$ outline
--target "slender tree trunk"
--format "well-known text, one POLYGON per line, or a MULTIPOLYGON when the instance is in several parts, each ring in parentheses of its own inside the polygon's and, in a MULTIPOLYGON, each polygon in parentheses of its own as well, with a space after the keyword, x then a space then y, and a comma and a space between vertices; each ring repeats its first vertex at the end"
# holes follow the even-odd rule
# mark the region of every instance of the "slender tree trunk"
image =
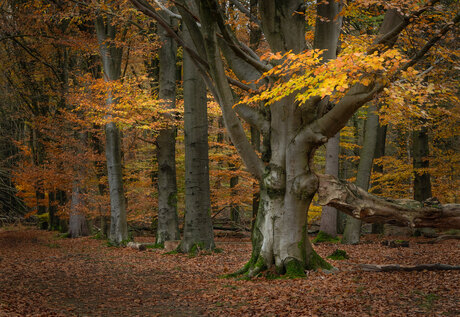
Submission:
MULTIPOLYGON (((323 61, 326 62, 337 57, 337 53, 338 41, 341 30, 342 22, 342 18, 339 13, 343 4, 339 1, 332 1, 328 2, 318 1, 317 8, 317 17, 316 22, 314 48, 327 50, 323 54, 323 61)), ((326 152, 326 173, 338 177, 339 156, 340 148, 340 132, 328 140, 326 152)), ((320 230, 327 233, 332 236, 337 236, 337 212, 335 208, 328 206, 324 206, 322 212, 320 230)), ((326 98, 323 102, 328 102, 326 98)))
MULTIPOLYGON (((117 244, 128 240, 128 234, 125 203, 122 174, 121 138, 119 129, 114 122, 110 122, 105 125, 106 139, 106 143, 105 147, 106 153, 109 189, 111 209, 111 222, 109 239, 113 243, 117 244)), ((116 30, 109 20, 105 22, 102 17, 98 17, 96 21, 96 30, 99 43, 101 56, 103 64, 104 77, 106 81, 119 80, 121 73, 122 48, 116 47, 114 42, 116 30)), ((108 114, 112 106, 117 102, 110 91, 107 100, 108 114)))
POLYGON ((49 193, 49 205, 48 209, 49 219, 49 230, 50 230, 54 231, 59 229, 59 218, 57 215, 58 207, 57 192, 53 191, 49 193))
MULTIPOLYGON (((375 105, 371 105, 368 109, 368 114, 366 122, 363 146, 360 155, 360 161, 358 169, 356 184, 367 191, 369 187, 370 175, 371 175, 374 155, 377 138, 377 132, 379 124, 378 114, 376 113, 377 109, 375 105)), ((361 221, 348 216, 343 238, 342 242, 346 244, 355 244, 359 242, 361 229, 361 221)), ((399 12, 394 9, 390 9, 386 14, 383 22, 379 30, 380 36, 389 32, 397 25, 402 22, 402 18, 399 12)), ((385 43, 388 46, 392 46, 398 38, 394 36, 389 42, 385 43)))
MULTIPOLYGON (((206 249, 214 249, 213 228, 210 213, 210 196, 209 173, 207 118, 207 107, 206 86, 197 71, 188 53, 184 53, 184 68, 183 72, 184 94, 185 147, 185 214, 184 235, 179 248, 184 252, 189 252, 195 247, 206 249)), ((193 45, 186 27, 184 29, 184 35, 186 42, 193 45)))
POLYGON ((429 162, 428 158, 429 154, 429 144, 427 130, 424 126, 420 131, 413 132, 413 166, 415 171, 414 174, 414 199, 418 201, 423 201, 431 197, 432 197, 430 174, 426 172, 416 171, 419 169, 425 169, 429 167, 429 162))
MULTIPOLYGON (((331 175, 338 177, 339 167, 340 138, 340 133, 329 139, 326 148, 326 162, 325 173, 331 175)), ((322 210, 320 230, 330 235, 335 237, 337 234, 337 210, 333 207, 328 206, 324 206, 322 210)))
MULTIPOLYGON (((377 132, 377 139, 375 151, 374 155, 374 159, 378 159, 384 156, 385 155, 386 137, 387 126, 386 125, 382 126, 379 124, 377 132)), ((384 228, 383 224, 375 223, 376 224, 372 224, 372 233, 377 234, 381 234, 384 232, 384 228)), ((383 173, 383 166, 380 164, 375 164, 374 162, 373 170, 374 172, 379 173, 383 173)), ((379 191, 374 190, 374 194, 379 194, 379 191)), ((372 183, 374 184, 371 186, 376 186, 377 184, 372 183)))
POLYGON ((81 186, 80 181, 77 177, 73 183, 72 191, 71 206, 69 222, 69 233, 71 238, 75 238, 83 236, 88 236, 89 232, 84 212, 83 210, 85 205, 82 187, 81 186))
MULTIPOLYGON (((169 240, 179 240, 180 238, 177 209, 177 191, 176 172, 175 147, 176 127, 169 127, 162 130, 156 140, 157 148, 158 174, 158 222, 156 238, 156 244, 162 244, 169 240)), ((162 45, 159 51, 159 97, 164 103, 165 108, 174 108, 175 104, 176 90, 176 60, 177 46, 174 40, 168 36, 166 31, 160 27, 159 32, 162 45)), ((165 13, 164 18, 169 19, 169 23, 173 26, 173 22, 165 13)), ((168 115, 169 119, 173 120, 172 115, 168 115)))
MULTIPOLYGON (((368 109, 367 119, 365 124, 365 128, 363 146, 360 152, 360 160, 356 180, 356 185, 367 191, 369 187, 370 180, 373 163, 375 149, 377 137, 378 124, 379 120, 376 111, 377 109, 375 105, 371 105, 368 109)), ((359 243, 361 230, 361 221, 353 217, 347 216, 347 222, 345 228, 344 234, 342 239, 342 243, 347 244, 355 244, 359 243)))

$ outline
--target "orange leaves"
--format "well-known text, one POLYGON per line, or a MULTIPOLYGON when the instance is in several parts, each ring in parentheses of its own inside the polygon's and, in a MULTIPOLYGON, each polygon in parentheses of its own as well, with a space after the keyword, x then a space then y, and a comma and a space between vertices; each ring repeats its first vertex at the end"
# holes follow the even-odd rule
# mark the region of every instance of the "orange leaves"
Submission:
POLYGON ((268 105, 292 94, 296 94, 296 100, 302 104, 314 96, 326 97, 330 96, 332 100, 337 100, 344 96, 352 85, 359 83, 369 87, 378 78, 390 77, 401 65, 405 60, 400 51, 394 49, 388 50, 381 54, 375 53, 367 56, 363 44, 356 41, 349 41, 345 39, 342 53, 335 59, 323 64, 321 60, 322 50, 309 50, 299 54, 285 53, 266 54, 266 57, 281 63, 264 74, 261 78, 268 78, 270 83, 260 88, 259 93, 253 96, 246 96, 241 103, 256 103, 263 101, 268 105))

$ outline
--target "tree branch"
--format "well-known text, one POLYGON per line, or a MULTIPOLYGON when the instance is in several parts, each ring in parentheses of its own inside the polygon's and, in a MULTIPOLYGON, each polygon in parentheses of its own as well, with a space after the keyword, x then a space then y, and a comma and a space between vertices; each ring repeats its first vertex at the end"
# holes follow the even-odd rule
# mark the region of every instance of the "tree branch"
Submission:
POLYGON ((378 38, 373 45, 367 52, 368 56, 372 54, 376 51, 378 51, 380 45, 388 43, 392 41, 392 39, 399 35, 408 25, 423 13, 430 8, 440 0, 433 0, 424 7, 412 13, 411 15, 403 17, 403 21, 386 34, 378 38))
POLYGON ((172 18, 174 18, 180 20, 182 19, 181 15, 175 13, 170 10, 161 3, 161 1, 155 0, 153 1, 159 6, 162 11, 172 18))
POLYGON ((423 227, 449 228, 460 229, 460 204, 448 204, 442 205, 438 202, 434 200, 422 202, 411 200, 392 200, 378 197, 370 194, 354 184, 345 181, 339 180, 330 175, 318 175, 319 180, 318 195, 320 205, 326 205, 331 206, 353 217, 366 222, 377 223, 388 223, 399 226, 408 226, 412 228, 423 227))
POLYGON ((397 77, 399 76, 401 72, 406 70, 410 67, 414 65, 424 57, 425 55, 430 49, 432 47, 448 32, 458 23, 460 22, 460 14, 457 14, 453 21, 447 24, 441 29, 437 35, 432 38, 423 46, 421 50, 416 53, 411 59, 411 60, 406 63, 397 71, 393 77, 397 77))
POLYGON ((258 18, 251 14, 250 10, 245 7, 239 0, 230 0, 231 4, 232 3, 243 13, 251 20, 249 21, 256 23, 261 29, 261 23, 258 19, 258 18))
POLYGON ((243 119, 249 124, 254 127, 263 135, 267 135, 269 131, 270 127, 270 122, 266 118, 262 112, 255 108, 249 106, 245 104, 238 104, 234 106, 234 108, 238 115, 243 119))

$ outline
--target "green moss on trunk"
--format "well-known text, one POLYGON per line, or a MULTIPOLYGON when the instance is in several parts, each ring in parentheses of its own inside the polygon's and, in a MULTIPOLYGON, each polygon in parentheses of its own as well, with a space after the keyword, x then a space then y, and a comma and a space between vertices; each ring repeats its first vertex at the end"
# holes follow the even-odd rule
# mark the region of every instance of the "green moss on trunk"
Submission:
POLYGON ((286 261, 285 262, 284 267, 285 265, 286 272, 284 275, 285 278, 299 278, 304 277, 306 276, 305 272, 305 268, 304 264, 300 261, 296 259, 292 258, 291 258, 286 261))
POLYGON ((333 266, 326 261, 313 250, 312 250, 306 266, 307 269, 310 270, 325 269, 329 270, 333 268, 333 266))

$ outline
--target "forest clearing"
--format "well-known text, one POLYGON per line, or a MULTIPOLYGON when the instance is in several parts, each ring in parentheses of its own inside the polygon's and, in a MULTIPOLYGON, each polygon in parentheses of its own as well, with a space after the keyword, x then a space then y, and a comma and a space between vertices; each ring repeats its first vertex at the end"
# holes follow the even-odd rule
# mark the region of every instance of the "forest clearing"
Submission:
MULTIPOLYGON (((321 256, 326 257, 338 248, 345 250, 350 257, 346 260, 328 260, 340 270, 334 273, 310 272, 305 279, 273 279, 262 277, 251 280, 240 280, 221 278, 222 274, 233 272, 242 266, 249 258, 251 247, 249 238, 216 237, 217 246, 222 249, 221 253, 200 253, 195 256, 184 254, 166 254, 162 249, 150 249, 139 251, 127 248, 108 247, 104 241, 88 238, 69 239, 56 237, 56 233, 27 228, 0 230, 0 316, 191 316, 458 316, 460 312, 460 274, 456 271, 389 272, 362 272, 356 264, 389 264, 396 263, 410 265, 425 263, 444 263, 454 265, 460 263, 460 252, 457 241, 450 240, 435 244, 418 244, 427 238, 409 238, 410 247, 391 248, 381 245, 382 238, 374 235, 366 236, 360 245, 354 246, 325 243, 318 244, 314 247, 321 256)), ((135 239, 140 242, 152 241, 151 236, 135 239)))

